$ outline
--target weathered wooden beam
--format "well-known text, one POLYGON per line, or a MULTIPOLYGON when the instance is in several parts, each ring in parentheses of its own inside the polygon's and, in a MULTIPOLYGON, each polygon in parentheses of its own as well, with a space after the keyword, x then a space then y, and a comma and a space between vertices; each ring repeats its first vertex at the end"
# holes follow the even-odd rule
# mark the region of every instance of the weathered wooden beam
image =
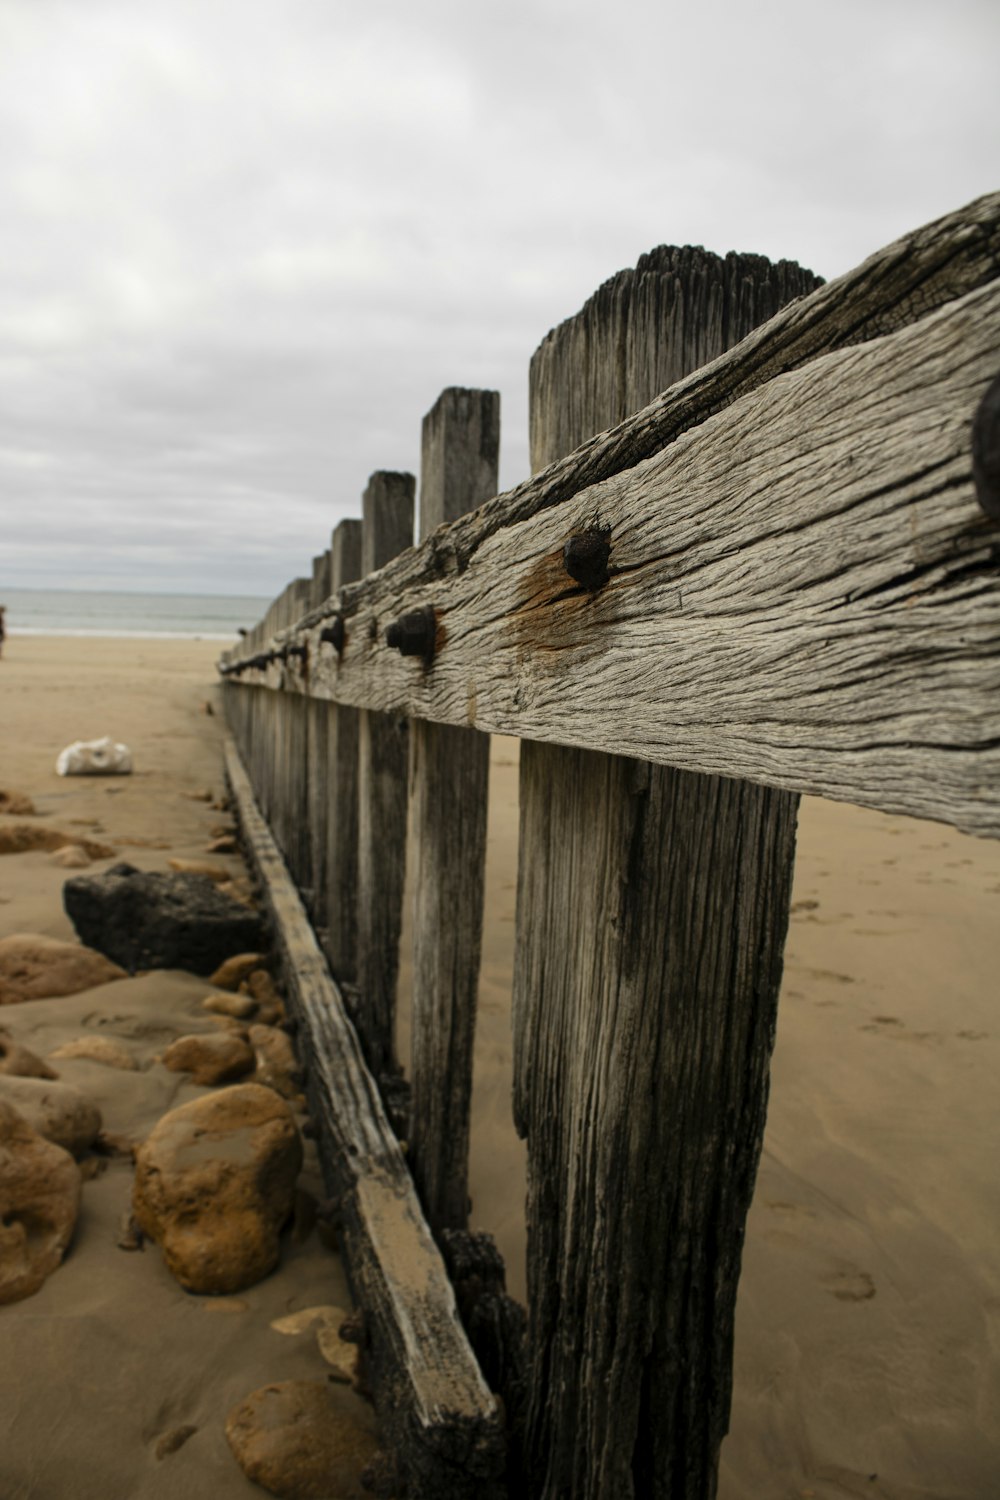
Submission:
MULTIPOLYGON (((433 1231, 465 1228, 468 1217, 468 1154, 474 1042, 482 933, 490 738, 474 729, 417 721, 410 726, 412 825, 416 848, 410 1143, 414 1177, 433 1231)), ((423 421, 419 527, 423 536, 479 504, 496 491, 499 447, 500 404, 498 392, 446 389, 423 421)))
POLYGON ((425 1222, 398 1142, 384 1114, 375 1082, 366 1068, 357 1039, 284 862, 258 808, 233 740, 226 740, 227 774, 247 851, 262 885, 306 1069, 310 1110, 319 1128, 323 1148, 320 1154, 328 1191, 337 1203, 342 1251, 351 1286, 365 1315, 365 1341, 382 1441, 391 1444, 410 1500, 465 1500, 489 1494, 503 1470, 504 1444, 501 1416, 476 1364, 458 1318, 454 1295, 440 1256, 425 1222))
MULTIPOLYGON (((368 1062, 377 1079, 397 1073, 394 1031, 405 864, 407 811, 408 729, 406 719, 395 712, 362 712, 359 725, 359 773, 357 940, 358 1001, 355 1018, 368 1062)), ((362 539, 362 570, 367 574, 382 567, 412 542, 415 481, 413 475, 379 471, 371 476, 363 498, 362 539)), ((314 671, 338 673, 347 652, 359 643, 351 636, 336 664, 320 661, 314 671)))
MULTIPOLYGON (((336 672, 317 669, 310 691, 446 722, 603 750, 945 821, 972 833, 1000 836, 1000 591, 997 526, 976 503, 970 451, 971 419, 1000 362, 1000 282, 994 282, 896 334, 822 358, 749 394, 642 464, 485 541, 463 571, 400 594, 390 570, 369 580, 348 621, 348 643, 336 672), (431 670, 384 647, 383 621, 427 603, 436 610, 438 647, 431 670), (565 543, 597 529, 610 543, 608 583, 588 589, 566 574, 565 543)), ((269 681, 274 667, 245 673, 248 680, 269 681)))

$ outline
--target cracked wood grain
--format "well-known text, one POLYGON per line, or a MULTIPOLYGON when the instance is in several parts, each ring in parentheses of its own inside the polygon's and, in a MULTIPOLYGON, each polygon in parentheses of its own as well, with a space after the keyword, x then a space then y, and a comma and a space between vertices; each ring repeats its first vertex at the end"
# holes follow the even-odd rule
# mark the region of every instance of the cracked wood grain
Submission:
MULTIPOLYGON (((975 502, 969 432, 977 404, 1000 366, 1000 282, 994 281, 893 334, 825 355, 750 392, 642 462, 483 540, 463 571, 401 591, 392 568, 373 576, 355 596, 345 651, 337 663, 314 658, 309 691, 343 701, 529 738, 629 754, 667 764, 944 821, 970 832, 1000 837, 1000 586, 997 569, 999 531, 975 502), (438 643, 432 670, 386 650, 377 635, 380 621, 423 603, 436 609, 438 643), (599 524, 611 538, 610 583, 594 594, 573 585, 562 567, 562 549, 569 536, 599 524)), ((242 679, 301 692, 300 672, 276 664, 245 672, 242 679)), ((298 636, 314 642, 318 626, 304 625, 298 636)))

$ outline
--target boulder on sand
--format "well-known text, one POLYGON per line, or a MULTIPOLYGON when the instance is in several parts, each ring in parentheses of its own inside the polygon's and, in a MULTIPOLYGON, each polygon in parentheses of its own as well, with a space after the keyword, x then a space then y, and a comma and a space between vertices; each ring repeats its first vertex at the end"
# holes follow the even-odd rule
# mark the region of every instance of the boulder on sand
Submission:
POLYGON ((190 1072, 194 1083, 209 1086, 224 1084, 245 1076, 254 1070, 256 1060, 254 1048, 238 1032, 228 1031, 186 1035, 178 1038, 164 1052, 162 1062, 168 1070, 176 1072, 190 1072))
POLYGON ((33 1295, 60 1263, 72 1238, 79 1210, 81 1187, 80 1171, 70 1154, 41 1137, 12 1105, 0 1099, 0 1304, 11 1303, 33 1295))
POLYGON ((247 1477, 283 1500, 363 1500, 369 1492, 362 1484, 362 1474, 377 1452, 374 1415, 358 1397, 318 1381, 292 1380, 264 1386, 249 1395, 228 1413, 225 1430, 230 1448, 247 1477))
POLYGON ((102 1130, 102 1118, 100 1110, 94 1102, 67 1084, 36 1077, 0 1076, 0 1099, 14 1107, 38 1134, 78 1158, 85 1154, 94 1143, 102 1130))
POLYGON ((180 873, 142 872, 122 861, 101 875, 75 877, 65 882, 63 890, 64 906, 82 940, 134 973, 138 969, 176 968, 208 976, 230 955, 262 946, 263 932, 260 916, 220 892, 206 876, 180 873))
POLYGON ((111 962, 101 953, 80 945, 38 934, 19 934, 0 939, 0 1005, 73 994, 126 976, 123 969, 111 962))
POLYGON ((5 1028, 0 1028, 0 1075, 7 1075, 46 1080, 54 1080, 60 1075, 28 1048, 21 1046, 5 1028))
POLYGON ((302 1163, 302 1145, 288 1106, 270 1089, 248 1082, 190 1101, 164 1116, 137 1152, 133 1202, 135 1217, 146 1235, 161 1245, 168 1269, 188 1291, 215 1294, 235 1293, 258 1282, 273 1269, 279 1259, 279 1232, 293 1208, 296 1179, 302 1163))

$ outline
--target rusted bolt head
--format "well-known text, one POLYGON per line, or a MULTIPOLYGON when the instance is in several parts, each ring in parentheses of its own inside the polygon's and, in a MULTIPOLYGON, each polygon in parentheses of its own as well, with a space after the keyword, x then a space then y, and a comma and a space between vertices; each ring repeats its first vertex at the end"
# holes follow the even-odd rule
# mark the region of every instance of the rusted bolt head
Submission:
POLYGON ((563 547, 563 560, 566 570, 573 579, 588 591, 596 591, 603 587, 609 580, 608 562, 611 548, 607 534, 596 530, 588 530, 569 539, 563 547))
POLYGON ((977 498, 984 512, 993 519, 1000 519, 1000 375, 986 389, 975 416, 972 433, 972 457, 973 475, 977 498))
POLYGON ((435 613, 432 606, 424 606, 407 613, 387 627, 384 637, 388 646, 398 649, 403 656, 418 656, 429 662, 433 658, 435 646, 436 622, 435 613))
POLYGON ((345 640, 345 624, 342 616, 338 613, 332 619, 328 625, 323 628, 320 635, 320 642, 332 645, 339 655, 343 652, 345 640))

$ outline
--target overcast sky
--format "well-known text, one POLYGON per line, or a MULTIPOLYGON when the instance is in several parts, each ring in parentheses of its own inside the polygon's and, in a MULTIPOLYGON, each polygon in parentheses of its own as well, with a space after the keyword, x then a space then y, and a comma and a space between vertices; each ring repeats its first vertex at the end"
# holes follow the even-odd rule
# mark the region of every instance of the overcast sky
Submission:
POLYGON ((661 242, 792 258, 830 278, 895 237, 1000 185, 1000 4, 995 0, 700 0, 600 0, 406 0, 0 0, 0 584, 274 594, 326 546, 336 520, 357 513, 367 475, 376 468, 418 469, 420 420, 445 385, 487 386, 502 391, 501 488, 527 473, 527 368, 534 347, 606 278, 661 242))

